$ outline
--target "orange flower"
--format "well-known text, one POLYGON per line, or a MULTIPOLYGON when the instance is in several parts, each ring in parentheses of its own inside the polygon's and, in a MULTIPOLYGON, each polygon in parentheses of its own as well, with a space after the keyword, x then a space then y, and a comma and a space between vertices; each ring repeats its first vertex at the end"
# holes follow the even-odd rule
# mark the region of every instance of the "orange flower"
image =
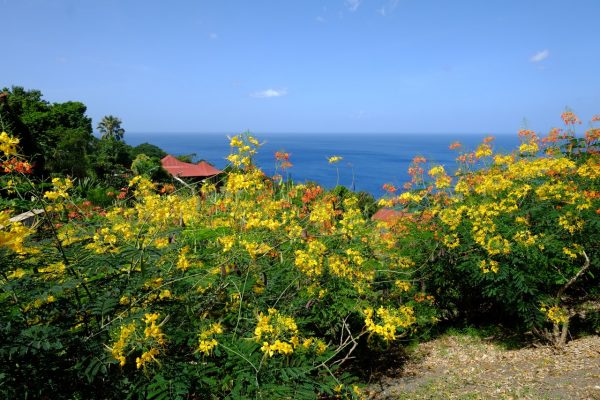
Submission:
POLYGON ((585 132, 585 139, 587 144, 589 144, 594 141, 596 141, 600 139, 600 128, 592 128, 585 132))
POLYGON ((275 153, 275 156, 276 160, 281 161, 289 161, 289 153, 285 152, 281 152, 279 151, 275 153))
POLYGON ((302 198, 302 202, 304 203, 308 203, 315 199, 316 198, 321 194, 323 193, 323 189, 319 186, 314 186, 316 187, 306 189, 306 190, 302 198))
POLYGON ((558 141, 561 137, 561 134, 562 130, 558 128, 552 128, 551 130, 545 138, 542 138, 542 142, 545 143, 554 143, 558 141))
POLYGON ((391 193, 396 192, 397 188, 395 186, 386 183, 386 184, 383 185, 383 189, 386 191, 391 193))
POLYGON ((14 171, 19 173, 28 174, 32 173, 32 166, 28 162, 18 161, 15 157, 10 159, 2 163, 2 167, 4 168, 4 172, 9 173, 14 171))
POLYGON ((566 125, 582 124, 581 123, 581 122, 577 116, 572 112, 571 111, 567 111, 563 113, 562 113, 561 117, 566 125))
POLYGON ((449 147, 450 150, 454 150, 462 146, 460 142, 456 141, 457 142, 452 143, 449 147))

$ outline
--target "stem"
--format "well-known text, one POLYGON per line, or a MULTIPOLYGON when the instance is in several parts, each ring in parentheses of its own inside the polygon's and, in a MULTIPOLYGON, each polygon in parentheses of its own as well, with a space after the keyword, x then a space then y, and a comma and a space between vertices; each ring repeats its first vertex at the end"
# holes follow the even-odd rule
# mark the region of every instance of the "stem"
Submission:
POLYGON ((578 271, 576 275, 571 278, 564 286, 560 288, 557 294, 556 298, 560 301, 561 298, 564 293, 590 266, 590 261, 585 251, 582 251, 582 255, 584 256, 585 260, 585 262, 582 268, 578 271))
POLYGON ((258 379, 257 374, 258 376, 259 371, 253 363, 247 358, 242 354, 220 343, 218 345, 231 352, 237 355, 247 362, 255 371, 257 375, 256 376, 256 383, 257 389, 259 386, 258 379))

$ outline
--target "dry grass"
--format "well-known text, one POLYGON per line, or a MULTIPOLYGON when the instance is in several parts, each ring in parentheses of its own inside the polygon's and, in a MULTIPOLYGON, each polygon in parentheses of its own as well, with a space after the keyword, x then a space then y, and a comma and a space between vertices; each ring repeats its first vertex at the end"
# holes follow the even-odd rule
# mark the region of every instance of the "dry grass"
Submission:
POLYGON ((391 371, 368 388, 372 399, 600 399, 600 336, 589 336, 569 342, 563 351, 557 351, 549 347, 527 347, 508 351, 505 346, 493 341, 467 335, 449 335, 419 345, 408 362, 399 370, 391 371))

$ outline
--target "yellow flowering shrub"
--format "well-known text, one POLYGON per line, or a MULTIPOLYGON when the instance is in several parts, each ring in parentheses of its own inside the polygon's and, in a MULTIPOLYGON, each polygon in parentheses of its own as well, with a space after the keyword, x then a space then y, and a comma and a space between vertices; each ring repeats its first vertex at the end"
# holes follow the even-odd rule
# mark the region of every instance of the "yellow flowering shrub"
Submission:
MULTIPOLYGON (((433 212, 436 229, 433 237, 427 234, 432 251, 428 260, 424 261, 423 277, 432 291, 445 294, 435 300, 442 308, 464 310, 474 303, 481 309, 502 310, 501 314, 541 333, 547 324, 567 326, 572 311, 565 311, 566 291, 578 287, 596 293, 593 282, 599 271, 598 256, 600 252, 600 197, 596 194, 600 185, 600 145, 597 135, 587 133, 585 138, 578 137, 570 124, 565 131, 554 130, 546 137, 540 138, 534 131, 520 131, 521 145, 510 154, 495 153, 490 140, 486 139, 473 153, 459 154, 455 181, 451 191, 436 181, 445 172, 442 166, 432 166, 422 180, 411 181, 411 190, 386 199, 387 204, 404 204, 404 210, 415 216, 424 212, 433 212), (538 304, 552 300, 556 306, 539 310, 538 304), (493 157, 493 163, 489 165, 487 157, 493 157)), ((413 235, 400 231, 397 237, 400 242, 420 237, 415 230, 413 235)), ((408 172, 425 169, 426 160, 417 160, 408 172)), ((564 341, 565 334, 546 335, 556 344, 564 341)))
MULTIPOLYGON (((364 354, 398 345, 400 340, 437 321, 437 307, 449 316, 453 308, 473 304, 496 309, 538 328, 551 324, 569 325, 561 295, 583 282, 590 287, 586 270, 597 274, 599 197, 597 138, 593 135, 579 144, 548 153, 548 145, 533 135, 523 135, 525 147, 509 155, 495 154, 490 138, 473 152, 459 155, 459 173, 450 176, 451 167, 431 166, 420 156, 411 163, 411 190, 389 196, 382 203, 403 210, 394 221, 372 222, 360 208, 358 197, 312 184, 300 185, 267 177, 253 162, 261 142, 247 134, 230 137, 229 173, 215 185, 161 192, 155 183, 135 176, 110 207, 81 218, 67 217, 78 201, 71 179, 55 178, 50 189, 36 198, 49 212, 36 232, 10 220, 11 210, 0 210, 2 313, 11 323, 2 337, 17 342, 14 357, 23 365, 50 365, 73 381, 88 383, 99 397, 127 393, 195 395, 240 398, 312 398, 323 395, 363 396, 335 371, 336 364, 352 359, 353 352, 364 354), (549 312, 539 310, 542 303, 559 307, 549 312)), ((3 156, 16 152, 14 139, 1 135, 3 156)), ((342 159, 334 155, 336 169, 342 159)))
MULTIPOLYGON (((69 372, 73 380, 91 382, 96 394, 159 389, 167 386, 215 396, 281 398, 302 396, 314 399, 316 387, 331 388, 342 385, 341 393, 354 398, 360 390, 349 385, 334 370, 336 361, 350 356, 362 336, 381 337, 386 346, 398 345, 396 339, 417 332, 420 326, 430 324, 435 311, 431 300, 423 301, 421 291, 409 278, 418 263, 398 249, 389 235, 362 211, 359 195, 338 190, 329 192, 316 185, 300 185, 268 178, 252 161, 261 143, 247 134, 231 137, 230 172, 212 186, 164 190, 143 176, 132 177, 110 207, 83 214, 74 181, 65 177, 54 177, 49 188, 37 198, 49 212, 36 232, 10 220, 11 210, 0 210, 0 260, 6 315, 14 315, 12 333, 25 344, 29 335, 43 335, 43 358, 69 372), (361 310, 369 308, 376 310, 372 321, 366 320, 361 310)), ((13 155, 17 142, 2 135, 2 149, 13 155)), ((289 154, 279 153, 280 160, 290 169, 289 154)))

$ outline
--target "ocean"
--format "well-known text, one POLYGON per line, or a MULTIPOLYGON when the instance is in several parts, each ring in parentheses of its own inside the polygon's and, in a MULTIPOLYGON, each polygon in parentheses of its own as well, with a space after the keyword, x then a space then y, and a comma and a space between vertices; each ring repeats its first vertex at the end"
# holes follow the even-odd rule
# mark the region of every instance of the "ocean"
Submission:
MULTIPOLYGON (((422 156, 432 163, 444 165, 447 171, 453 171, 456 165, 455 159, 459 152, 448 148, 451 143, 458 141, 463 145, 463 150, 474 150, 486 135, 466 134, 453 135, 449 134, 304 134, 253 134, 262 144, 256 158, 256 162, 268 176, 274 174, 275 166, 274 153, 278 151, 288 152, 293 166, 289 170, 289 177, 297 183, 312 181, 330 189, 338 183, 356 191, 366 191, 378 198, 384 194, 383 184, 387 183, 400 187, 409 180, 407 170, 414 156, 422 156), (329 164, 327 159, 334 155, 344 157, 338 164, 329 164)), ((195 154, 195 161, 205 160, 219 168, 223 168, 228 164, 225 158, 229 153, 229 141, 226 134, 200 133, 129 133, 125 135, 126 142, 133 146, 146 142, 156 145, 173 155, 195 154)), ((492 143, 495 151, 512 151, 519 142, 516 134, 495 135, 496 139, 492 143)))

